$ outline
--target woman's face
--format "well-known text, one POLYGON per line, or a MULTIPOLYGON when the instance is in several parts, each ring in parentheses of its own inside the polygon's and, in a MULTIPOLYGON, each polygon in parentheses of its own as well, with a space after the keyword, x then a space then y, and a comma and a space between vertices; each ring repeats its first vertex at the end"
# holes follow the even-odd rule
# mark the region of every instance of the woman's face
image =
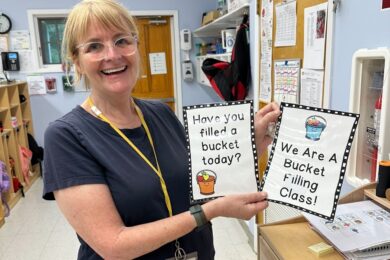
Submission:
POLYGON ((88 29, 88 33, 80 41, 78 47, 78 57, 75 62, 76 68, 83 75, 88 79, 91 90, 105 95, 126 94, 128 97, 136 84, 139 67, 139 56, 136 42, 131 42, 132 37, 125 38, 131 33, 117 30, 107 30, 98 23, 93 23, 88 29), (104 45, 95 43, 103 43, 104 45))

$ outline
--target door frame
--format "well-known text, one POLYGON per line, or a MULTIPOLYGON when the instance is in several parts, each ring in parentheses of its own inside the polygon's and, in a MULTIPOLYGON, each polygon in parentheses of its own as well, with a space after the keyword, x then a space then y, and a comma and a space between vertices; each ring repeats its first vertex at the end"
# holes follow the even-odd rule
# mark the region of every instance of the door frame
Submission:
POLYGON ((172 62, 174 91, 175 113, 178 118, 182 123, 182 117, 183 113, 182 108, 182 86, 181 77, 180 54, 180 44, 179 31, 178 10, 145 10, 139 11, 135 10, 130 12, 132 16, 170 16, 171 32, 172 62))

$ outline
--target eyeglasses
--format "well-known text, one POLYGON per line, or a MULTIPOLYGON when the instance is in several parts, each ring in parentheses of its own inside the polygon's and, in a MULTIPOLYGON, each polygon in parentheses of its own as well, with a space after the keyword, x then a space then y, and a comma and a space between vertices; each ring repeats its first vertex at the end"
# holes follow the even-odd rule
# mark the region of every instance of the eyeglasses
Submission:
POLYGON ((136 35, 129 35, 123 36, 118 38, 111 42, 111 41, 103 43, 104 42, 89 42, 78 45, 75 49, 80 49, 83 55, 88 55, 92 59, 96 61, 103 60, 106 56, 108 49, 111 47, 120 54, 124 56, 130 56, 136 53, 137 45, 138 40, 136 35))

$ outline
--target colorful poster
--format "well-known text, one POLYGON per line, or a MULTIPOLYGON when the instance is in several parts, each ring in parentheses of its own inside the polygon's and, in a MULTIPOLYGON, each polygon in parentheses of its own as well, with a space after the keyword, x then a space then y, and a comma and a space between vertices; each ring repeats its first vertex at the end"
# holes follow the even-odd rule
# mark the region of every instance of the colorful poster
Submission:
POLYGON ((214 198, 231 194, 249 192, 255 192, 259 190, 257 159, 254 136, 254 124, 253 101, 236 101, 238 102, 219 103, 213 104, 184 107, 184 120, 187 138, 189 153, 190 194, 192 203, 206 201, 214 198))
POLYGON ((351 113, 286 103, 281 103, 281 109, 282 113, 277 123, 275 136, 264 177, 260 189, 267 192, 269 201, 292 207, 326 219, 333 220, 335 213, 346 169, 349 154, 360 115, 351 113))

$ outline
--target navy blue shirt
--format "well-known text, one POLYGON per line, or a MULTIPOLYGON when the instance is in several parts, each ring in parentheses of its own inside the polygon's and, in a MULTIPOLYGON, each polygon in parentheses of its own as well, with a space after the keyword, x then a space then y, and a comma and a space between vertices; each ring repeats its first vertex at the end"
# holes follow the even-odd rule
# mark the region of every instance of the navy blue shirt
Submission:
MULTIPOLYGON (((151 168, 108 124, 96 118, 79 106, 69 113, 49 125, 45 133, 44 188, 43 198, 48 199, 54 199, 53 191, 77 185, 90 184, 106 184, 110 191, 117 209, 125 225, 132 226, 152 222, 169 216, 161 187, 159 178, 151 168)), ((143 114, 152 136, 158 160, 170 197, 174 215, 188 210, 190 206, 189 192, 188 159, 184 129, 168 106, 161 103, 147 101, 135 100, 143 114)), ((211 224, 197 232, 192 232, 178 240, 187 253, 197 251, 199 259, 214 259, 214 251, 211 224)), ((156 163, 151 146, 143 127, 132 129, 121 130, 149 159, 152 163, 156 163)), ((164 259, 174 256, 175 248, 173 241, 139 259, 164 259)), ((81 245, 79 251, 78 259, 103 259, 79 237, 81 245)))

